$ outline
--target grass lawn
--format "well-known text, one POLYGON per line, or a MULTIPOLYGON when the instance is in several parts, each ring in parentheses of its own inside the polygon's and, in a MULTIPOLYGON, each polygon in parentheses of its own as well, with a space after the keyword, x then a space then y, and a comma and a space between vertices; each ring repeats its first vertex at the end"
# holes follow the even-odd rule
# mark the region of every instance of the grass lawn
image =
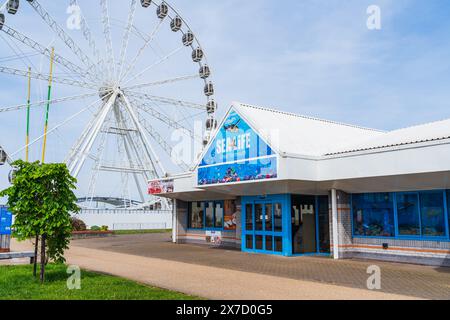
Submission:
POLYGON ((114 233, 117 235, 124 235, 143 234, 162 233, 169 233, 173 230, 169 229, 160 229, 156 230, 114 230, 114 233))
POLYGON ((66 283, 69 276, 66 272, 66 266, 52 264, 47 266, 46 279, 46 283, 41 285, 39 281, 32 276, 32 265, 14 266, 0 266, 0 300, 195 300, 200 298, 185 295, 180 293, 142 285, 132 281, 112 276, 89 272, 81 270, 81 290, 68 290, 66 283))

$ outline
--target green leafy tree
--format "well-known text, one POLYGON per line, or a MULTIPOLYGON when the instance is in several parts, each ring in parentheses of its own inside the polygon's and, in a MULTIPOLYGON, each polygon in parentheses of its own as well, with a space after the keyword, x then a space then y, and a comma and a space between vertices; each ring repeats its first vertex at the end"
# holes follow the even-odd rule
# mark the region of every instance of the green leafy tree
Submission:
POLYGON ((76 179, 71 176, 65 164, 42 164, 38 162, 30 163, 19 160, 12 164, 17 170, 11 187, 0 192, 0 196, 6 196, 8 200, 7 204, 10 210, 15 217, 14 228, 15 236, 22 241, 35 237, 36 241, 35 245, 37 250, 39 238, 41 242, 41 267, 40 278, 43 283, 45 276, 45 266, 49 260, 58 263, 65 263, 64 252, 68 247, 72 231, 71 218, 71 213, 76 213, 79 209, 76 203, 77 198, 74 194, 76 179))

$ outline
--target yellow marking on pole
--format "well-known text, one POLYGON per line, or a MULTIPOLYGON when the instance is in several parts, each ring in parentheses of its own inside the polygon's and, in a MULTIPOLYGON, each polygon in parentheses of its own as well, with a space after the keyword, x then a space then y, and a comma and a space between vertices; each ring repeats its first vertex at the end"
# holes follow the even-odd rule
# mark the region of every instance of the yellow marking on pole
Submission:
POLYGON ((48 95, 45 121, 44 132, 44 136, 42 154, 42 161, 40 162, 44 163, 45 161, 45 157, 47 140, 48 124, 49 114, 51 95, 52 84, 53 72, 54 50, 55 52, 54 47, 52 47, 51 57, 50 62, 50 70, 48 88, 48 95))

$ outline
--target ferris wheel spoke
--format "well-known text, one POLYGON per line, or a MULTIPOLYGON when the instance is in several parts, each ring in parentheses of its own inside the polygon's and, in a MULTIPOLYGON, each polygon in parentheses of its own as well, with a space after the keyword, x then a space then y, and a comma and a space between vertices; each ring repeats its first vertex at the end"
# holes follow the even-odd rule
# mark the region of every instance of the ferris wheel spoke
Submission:
POLYGON ((194 109, 206 111, 205 105, 200 104, 176 99, 158 96, 127 90, 125 90, 126 93, 131 96, 139 99, 148 100, 164 104, 175 106, 180 106, 194 109))
POLYGON ((169 59, 184 48, 184 46, 181 46, 168 54, 161 58, 153 64, 149 66, 144 69, 139 73, 130 79, 125 82, 124 85, 126 85, 132 81, 139 78, 146 73, 151 69, 161 64, 169 59))
POLYGON ((193 130, 183 126, 180 122, 172 120, 171 118, 164 114, 158 111, 147 103, 139 101, 139 102, 135 100, 131 100, 136 108, 143 111, 153 118, 162 122, 168 126, 174 129, 179 130, 183 130, 189 136, 194 140, 198 138, 200 142, 202 138, 201 136, 196 136, 193 130))
MULTIPOLYGON (((144 128, 149 135, 167 154, 170 158, 173 154, 173 149, 171 145, 167 143, 167 139, 163 138, 150 124, 138 111, 137 113, 138 117, 144 128)), ((188 165, 182 162, 181 162, 174 163, 177 165, 182 169, 186 171, 190 168, 189 167, 188 165)))
POLYGON ((113 77, 115 73, 115 61, 113 47, 112 43, 111 28, 109 13, 108 4, 107 0, 100 0, 100 4, 102 9, 102 16, 101 20, 103 27, 103 32, 105 40, 107 53, 107 64, 109 77, 113 77))
POLYGON ((137 1, 135 0, 131 0, 130 10, 128 16, 127 25, 122 42, 122 44, 119 63, 119 70, 118 79, 122 79, 123 67, 125 61, 125 58, 128 47, 130 36, 130 34, 134 21, 135 14, 137 5, 137 1))
MULTIPOLYGON (((83 36, 88 43, 95 58, 98 65, 104 66, 104 61, 101 57, 100 51, 99 50, 93 37, 92 38, 92 33, 83 13, 81 11, 80 13, 80 25, 83 36)), ((77 0, 70 0, 70 5, 75 6, 80 7, 77 0)), ((100 73, 104 76, 103 72, 100 73)), ((100 69, 103 71, 103 68, 100 69)))
POLYGON ((76 113, 69 117, 61 123, 50 129, 44 134, 40 136, 21 148, 10 155, 12 157, 16 156, 16 155, 24 150, 28 147, 33 145, 37 142, 41 140, 45 137, 62 127, 74 120, 77 117, 83 113, 87 111, 93 106, 101 100, 99 99, 76 113))
POLYGON ((43 106, 49 104, 53 104, 70 101, 76 100, 80 100, 85 98, 92 97, 97 95, 97 93, 91 93, 89 94, 85 94, 79 95, 60 98, 57 98, 49 100, 45 100, 28 104, 23 104, 12 106, 0 108, 0 113, 2 113, 21 110, 29 107, 33 108, 34 107, 43 106))
POLYGON ((143 38, 145 42, 143 46, 141 47, 136 55, 128 66, 126 71, 124 75, 120 78, 121 82, 130 72, 133 72, 140 57, 151 43, 156 36, 160 28, 163 23, 164 19, 160 19, 158 23, 155 28, 147 39, 145 37, 143 38))
MULTIPOLYGON (((47 57, 49 59, 51 59, 51 49, 44 46, 35 41, 16 30, 6 25, 5 24, 1 30, 10 37, 34 50, 40 54, 47 57)), ((71 62, 67 59, 56 53, 55 52, 54 57, 54 62, 62 66, 66 69, 70 71, 83 78, 87 78, 86 77, 91 74, 75 64, 71 62)))
MULTIPOLYGON (((38 80, 49 81, 51 76, 48 74, 33 72, 8 67, 0 66, 0 73, 24 77, 28 77, 29 76, 34 79, 38 80)), ((67 78, 58 77, 52 76, 52 82, 72 86, 79 87, 96 90, 97 87, 95 85, 91 85, 83 82, 67 78)))
POLYGON ((190 75, 172 78, 158 81, 140 84, 127 87, 122 88, 128 90, 138 89, 153 86, 163 85, 182 81, 190 80, 199 78, 199 74, 193 74, 195 75, 190 75))
MULTIPOLYGON (((92 71, 97 71, 97 67, 85 53, 81 49, 76 43, 64 30, 51 16, 42 6, 37 0, 27 1, 34 9, 37 13, 42 19, 54 32, 66 45, 83 63, 87 68, 87 69, 92 71)), ((95 72, 94 73, 93 81, 95 79, 100 80, 96 75, 99 73, 95 72)))

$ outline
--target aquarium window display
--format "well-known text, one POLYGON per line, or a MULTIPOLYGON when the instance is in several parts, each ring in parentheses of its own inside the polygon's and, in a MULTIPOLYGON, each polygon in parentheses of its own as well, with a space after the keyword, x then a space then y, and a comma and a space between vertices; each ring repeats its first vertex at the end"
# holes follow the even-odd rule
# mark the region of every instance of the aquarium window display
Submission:
POLYGON ((365 194, 352 194, 353 232, 354 236, 381 237, 390 237, 431 238, 436 237, 447 238, 448 234, 447 222, 448 218, 446 199, 446 191, 424 191, 420 192, 391 193, 365 194))

